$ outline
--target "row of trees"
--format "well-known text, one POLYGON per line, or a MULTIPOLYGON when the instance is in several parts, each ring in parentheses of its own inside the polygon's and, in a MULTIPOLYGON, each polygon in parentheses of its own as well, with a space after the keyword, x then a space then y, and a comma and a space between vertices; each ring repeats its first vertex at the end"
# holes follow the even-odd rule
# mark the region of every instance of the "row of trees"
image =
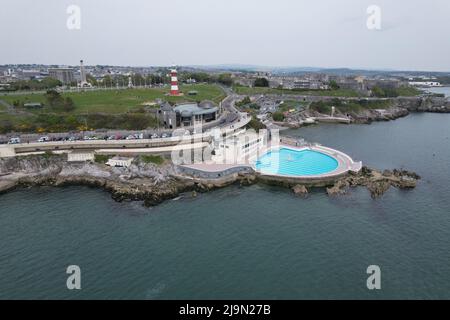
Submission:
POLYGON ((96 114, 65 115, 50 113, 42 113, 34 115, 14 121, 4 119, 0 121, 0 134, 12 132, 62 132, 78 130, 107 129, 142 130, 151 127, 156 127, 157 121, 153 114, 134 114, 130 113, 117 115, 96 113, 96 114))
MULTIPOLYGON (((191 79, 196 81, 194 82, 219 83, 229 86, 233 84, 231 74, 225 73, 216 75, 200 72, 194 73, 179 73, 179 81, 183 82, 191 79)), ((133 84, 137 86, 145 85, 149 85, 170 84, 170 78, 165 75, 151 74, 146 76, 136 73, 131 76, 131 80, 133 84)), ((92 77, 88 77, 88 81, 93 85, 104 86, 110 87, 119 85, 120 86, 124 86, 128 85, 129 77, 125 75, 119 75, 114 77, 107 75, 100 81, 96 81, 96 79, 92 77)))
POLYGON ((233 81, 231 77, 231 74, 227 73, 222 73, 217 75, 215 74, 210 74, 203 72, 185 72, 180 74, 180 80, 182 81, 186 81, 190 79, 192 79, 198 82, 215 83, 219 83, 227 86, 231 86, 233 83, 233 81))
POLYGON ((34 79, 32 80, 21 80, 14 82, 10 83, 10 87, 9 89, 13 91, 20 90, 42 90, 53 89, 57 87, 62 85, 61 81, 58 80, 50 77, 46 77, 45 79, 39 80, 34 79))

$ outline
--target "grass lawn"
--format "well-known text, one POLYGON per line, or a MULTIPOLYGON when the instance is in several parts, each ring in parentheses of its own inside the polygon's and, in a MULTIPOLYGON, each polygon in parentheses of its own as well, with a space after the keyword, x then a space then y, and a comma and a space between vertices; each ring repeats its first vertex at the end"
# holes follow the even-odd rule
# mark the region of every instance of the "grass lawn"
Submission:
POLYGON ((261 87, 254 87, 234 86, 233 89, 237 94, 247 95, 262 94, 283 94, 290 95, 288 94, 297 95, 325 96, 348 97, 359 97, 358 93, 352 90, 343 89, 331 90, 294 90, 273 88, 261 87))
POLYGON ((367 109, 386 109, 392 106, 392 100, 367 101, 367 100, 362 99, 358 101, 342 101, 337 104, 332 101, 324 101, 314 102, 310 104, 310 109, 315 110, 319 112, 327 114, 331 113, 332 106, 334 106, 340 111, 346 113, 356 112, 360 112, 367 109))
MULTIPOLYGON (((68 93, 63 94, 63 97, 71 97, 75 105, 75 109, 72 113, 76 114, 93 113, 124 113, 140 107, 143 102, 151 102, 158 98, 172 102, 179 102, 211 100, 218 104, 225 96, 221 88, 215 85, 203 84, 197 84, 195 85, 181 85, 180 88, 186 95, 178 97, 165 96, 169 91, 169 87, 163 88, 133 89, 117 90, 105 90, 68 93), (190 96, 186 94, 189 90, 194 90, 198 92, 196 96, 190 96)), ((45 104, 46 99, 44 94, 26 94, 24 95, 0 95, 1 99, 11 104, 18 100, 23 103, 30 102, 39 102, 45 104)), ((29 111, 34 113, 47 112, 51 112, 44 107, 42 110, 37 110, 29 111)))
POLYGON ((157 121, 154 115, 140 108, 144 102, 154 102, 157 98, 175 103, 184 102, 193 102, 205 100, 211 100, 218 103, 226 96, 219 86, 207 84, 196 84, 194 85, 181 85, 180 89, 184 92, 195 90, 198 94, 192 96, 188 95, 176 97, 166 96, 170 88, 127 89, 121 90, 106 90, 66 93, 62 94, 63 97, 71 97, 75 106, 74 110, 69 112, 46 106, 47 100, 44 93, 30 93, 22 95, 0 95, 0 99, 12 105, 18 100, 20 104, 30 102, 39 102, 44 104, 44 108, 34 109, 21 108, 24 113, 10 114, 4 107, 0 109, 0 133, 13 131, 26 132, 64 132, 73 130, 112 129, 140 130, 157 126, 157 121))
POLYGON ((397 89, 397 93, 401 96, 407 97, 408 96, 416 96, 421 94, 422 92, 422 91, 414 87, 401 87, 397 89))
POLYGON ((158 155, 141 155, 140 158, 144 163, 152 163, 158 165, 159 165, 163 164, 165 160, 164 159, 162 156, 158 155))

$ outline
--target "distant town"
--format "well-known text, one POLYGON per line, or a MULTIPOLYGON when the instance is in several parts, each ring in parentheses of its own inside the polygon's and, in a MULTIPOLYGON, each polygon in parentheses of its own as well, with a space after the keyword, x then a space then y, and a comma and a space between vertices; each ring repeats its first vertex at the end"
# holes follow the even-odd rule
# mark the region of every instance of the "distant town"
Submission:
MULTIPOLYGON (((285 68, 268 68, 229 66, 206 67, 194 66, 177 66, 181 82, 191 83, 220 80, 219 76, 229 76, 229 79, 223 79, 225 84, 233 83, 237 85, 252 87, 257 79, 264 78, 267 82, 258 84, 272 88, 295 89, 326 90, 336 85, 344 89, 355 90, 366 96, 373 87, 396 88, 407 85, 422 87, 433 87, 445 85, 450 85, 450 72, 388 71, 380 71, 341 69, 285 68)), ((91 65, 85 65, 87 79, 83 77, 80 65, 65 66, 53 65, 26 64, 22 65, 0 65, 0 91, 27 90, 41 88, 37 83, 44 81, 49 78, 59 81, 58 85, 66 88, 100 86, 140 86, 161 85, 169 82, 167 67, 138 67, 91 65), (30 80, 34 83, 26 83, 30 80)))

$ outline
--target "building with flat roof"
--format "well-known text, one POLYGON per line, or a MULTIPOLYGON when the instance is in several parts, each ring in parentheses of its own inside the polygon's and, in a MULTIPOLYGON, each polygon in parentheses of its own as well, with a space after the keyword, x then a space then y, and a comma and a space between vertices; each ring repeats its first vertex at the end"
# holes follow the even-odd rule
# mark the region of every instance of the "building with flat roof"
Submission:
POLYGON ((198 104, 196 103, 186 103, 177 105, 172 107, 170 104, 166 103, 161 106, 157 113, 159 121, 167 128, 173 129, 175 128, 192 126, 198 123, 204 123, 213 121, 218 118, 218 108, 212 101, 204 101, 198 104))
POLYGON ((106 164, 107 165, 113 167, 128 167, 132 164, 133 158, 129 158, 125 157, 115 156, 107 161, 106 164))
POLYGON ((70 84, 70 83, 75 81, 74 73, 73 69, 69 68, 50 68, 49 70, 48 68, 49 76, 52 78, 56 79, 60 81, 64 84, 70 84))

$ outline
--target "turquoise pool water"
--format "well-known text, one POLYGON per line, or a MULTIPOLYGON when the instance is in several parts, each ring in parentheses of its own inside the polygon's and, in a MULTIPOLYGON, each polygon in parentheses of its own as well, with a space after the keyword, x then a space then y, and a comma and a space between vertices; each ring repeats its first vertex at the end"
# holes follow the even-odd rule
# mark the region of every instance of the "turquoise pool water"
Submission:
POLYGON ((286 148, 282 148, 275 151, 271 151, 265 154, 256 161, 256 169, 261 172, 267 174, 273 174, 295 176, 307 176, 318 175, 334 171, 338 166, 337 160, 330 156, 316 151, 308 150, 303 150, 299 151, 286 148))

